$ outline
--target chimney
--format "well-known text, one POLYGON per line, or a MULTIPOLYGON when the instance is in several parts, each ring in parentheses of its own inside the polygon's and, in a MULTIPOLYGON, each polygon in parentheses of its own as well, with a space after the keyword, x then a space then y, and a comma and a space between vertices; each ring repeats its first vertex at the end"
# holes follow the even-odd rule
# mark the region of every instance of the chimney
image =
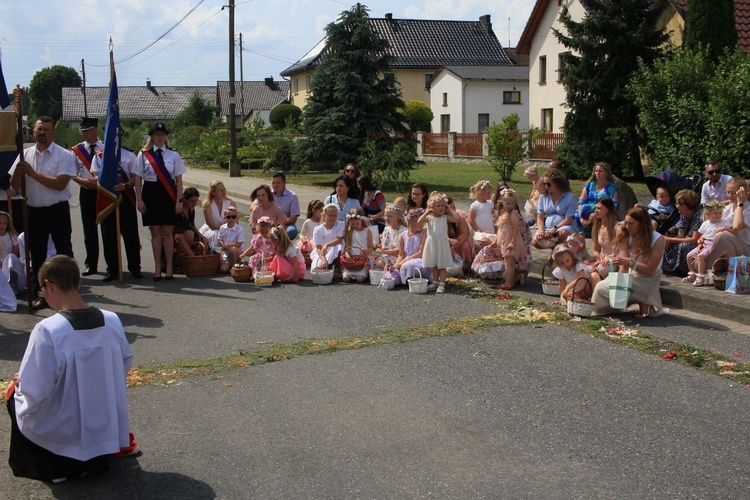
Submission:
POLYGON ((270 88, 270 89, 274 89, 275 87, 274 77, 266 77, 264 80, 266 86, 270 88))
POLYGON ((389 22, 389 23, 392 22, 393 18, 393 17, 392 13, 386 13, 385 16, 385 20, 389 22))
POLYGON ((152 87, 150 79, 147 79, 146 84, 147 89, 151 89, 152 87))
POLYGON ((482 25, 488 33, 492 33, 492 28, 491 17, 488 13, 487 15, 480 16, 479 20, 482 25))

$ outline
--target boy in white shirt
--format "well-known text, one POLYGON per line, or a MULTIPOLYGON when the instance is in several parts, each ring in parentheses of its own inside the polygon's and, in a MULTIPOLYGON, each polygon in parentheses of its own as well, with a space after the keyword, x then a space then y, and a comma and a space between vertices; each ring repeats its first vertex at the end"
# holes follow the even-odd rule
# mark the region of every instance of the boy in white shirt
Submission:
POLYGON ((219 243, 222 253, 221 271, 226 272, 239 261, 239 257, 243 251, 242 247, 245 239, 244 230, 237 222, 238 213, 236 207, 230 206, 224 212, 224 218, 226 223, 221 226, 219 230, 219 243))

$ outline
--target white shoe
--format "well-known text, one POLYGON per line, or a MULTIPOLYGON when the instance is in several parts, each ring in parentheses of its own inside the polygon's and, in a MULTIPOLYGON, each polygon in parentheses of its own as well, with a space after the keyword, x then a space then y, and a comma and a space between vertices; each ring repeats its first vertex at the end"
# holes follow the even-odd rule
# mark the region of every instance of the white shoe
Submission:
POLYGON ((440 283, 437 288, 436 290, 436 294, 444 294, 445 292, 445 285, 444 283, 440 283))
POLYGON ((438 286, 435 282, 428 284, 428 290, 433 291, 437 290, 438 286))

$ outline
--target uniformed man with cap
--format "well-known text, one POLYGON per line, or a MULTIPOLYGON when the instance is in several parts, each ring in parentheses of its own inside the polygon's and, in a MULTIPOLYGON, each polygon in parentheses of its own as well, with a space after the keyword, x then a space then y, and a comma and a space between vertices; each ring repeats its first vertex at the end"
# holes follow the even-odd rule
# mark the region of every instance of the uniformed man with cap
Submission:
POLYGON ((72 148, 72 154, 76 161, 77 175, 73 180, 80 185, 79 201, 86 253, 84 263, 85 269, 81 274, 87 276, 97 273, 99 254, 99 239, 96 221, 97 182, 95 177, 91 172, 92 162, 97 153, 103 150, 103 143, 98 138, 98 118, 82 117, 79 128, 83 141, 72 148))

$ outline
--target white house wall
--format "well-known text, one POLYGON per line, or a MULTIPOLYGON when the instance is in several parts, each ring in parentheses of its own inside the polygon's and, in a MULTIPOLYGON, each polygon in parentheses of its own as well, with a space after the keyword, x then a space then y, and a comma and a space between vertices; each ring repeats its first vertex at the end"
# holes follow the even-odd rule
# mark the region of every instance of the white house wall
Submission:
POLYGON ((529 86, 528 82, 507 81, 463 80, 452 72, 444 70, 432 82, 430 98, 430 103, 434 116, 432 123, 432 132, 441 132, 441 115, 450 114, 450 132, 467 133, 477 133, 479 124, 479 114, 489 114, 489 124, 498 123, 506 116, 512 113, 517 113, 520 119, 519 128, 526 129, 529 125, 529 86), (503 91, 515 91, 521 92, 521 104, 503 104, 503 91), (443 95, 447 93, 447 105, 443 105, 443 95))
POLYGON ((450 115, 450 130, 447 132, 462 132, 464 127, 463 116, 463 85, 461 79, 454 74, 448 71, 442 71, 433 81, 430 94, 430 105, 434 115, 432 123, 432 132, 441 132, 441 116, 446 114, 450 115), (444 94, 447 94, 447 100, 444 102, 444 94))
POLYGON ((489 124, 498 123, 505 117, 513 113, 519 114, 519 129, 528 129, 529 103, 528 82, 486 81, 472 80, 466 82, 467 86, 464 90, 465 99, 464 116, 464 130, 460 131, 466 133, 478 133, 478 114, 489 113, 489 124), (520 91, 521 104, 503 104, 503 91, 520 91))
POLYGON ((565 33, 565 29, 559 21, 560 13, 565 6, 571 18, 578 21, 584 18, 585 11, 579 0, 564 0, 560 6, 556 0, 551 0, 534 36, 531 46, 530 53, 529 90, 529 123, 542 127, 542 109, 553 109, 552 132, 561 132, 567 108, 563 104, 566 98, 563 84, 559 79, 559 55, 567 51, 554 35, 553 28, 565 33), (546 55, 546 83, 540 83, 540 59, 546 55))

